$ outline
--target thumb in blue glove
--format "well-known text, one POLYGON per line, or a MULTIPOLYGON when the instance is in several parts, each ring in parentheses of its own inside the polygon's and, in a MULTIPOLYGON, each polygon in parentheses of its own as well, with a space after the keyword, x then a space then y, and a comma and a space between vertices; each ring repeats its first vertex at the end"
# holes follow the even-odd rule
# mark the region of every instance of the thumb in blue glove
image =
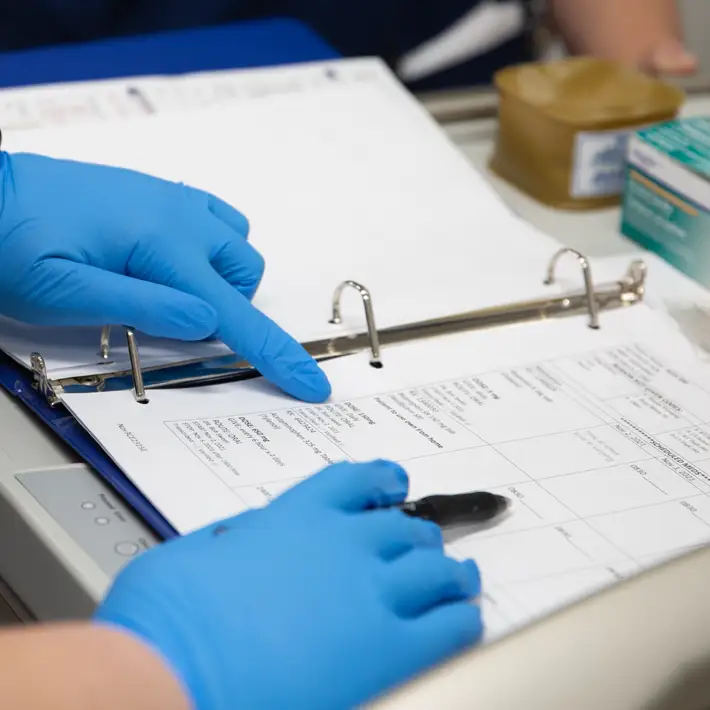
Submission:
POLYGON ((248 243, 248 221, 238 212, 212 194, 124 169, 57 160, 35 155, 0 153, 0 309, 4 315, 27 323, 43 325, 129 325, 154 336, 196 341, 214 335, 292 396, 308 401, 323 401, 331 394, 326 376, 302 347, 250 303, 264 270, 263 257, 248 243))
POLYGON ((479 594, 480 581, 475 563, 453 561, 444 554, 441 531, 434 524, 408 517, 396 509, 381 509, 406 499, 407 476, 397 464, 377 462, 369 464, 336 464, 290 490, 269 505, 148 551, 124 569, 96 614, 97 621, 132 633, 159 653, 178 676, 197 710, 337 710, 359 706, 480 639, 482 630, 479 608, 469 602, 479 594))

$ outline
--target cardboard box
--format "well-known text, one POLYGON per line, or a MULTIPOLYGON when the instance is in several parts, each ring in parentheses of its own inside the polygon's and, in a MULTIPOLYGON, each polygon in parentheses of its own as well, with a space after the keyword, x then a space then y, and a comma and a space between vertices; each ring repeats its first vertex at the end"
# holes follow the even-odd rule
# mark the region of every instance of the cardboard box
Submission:
POLYGON ((671 264, 706 287, 710 287, 710 116, 677 120, 649 127, 636 132, 629 141, 623 193, 621 231, 626 236, 662 257, 671 264))

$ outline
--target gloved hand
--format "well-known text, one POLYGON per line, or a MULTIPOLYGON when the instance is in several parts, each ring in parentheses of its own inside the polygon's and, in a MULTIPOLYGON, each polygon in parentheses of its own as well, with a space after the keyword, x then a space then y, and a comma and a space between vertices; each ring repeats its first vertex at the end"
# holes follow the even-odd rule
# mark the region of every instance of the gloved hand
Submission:
POLYGON ((158 651, 181 680, 197 710, 343 710, 363 703, 475 642, 482 633, 480 610, 468 600, 478 596, 480 583, 475 563, 454 561, 444 555, 440 530, 434 524, 408 517, 396 509, 377 509, 406 499, 407 476, 397 464, 377 462, 369 464, 336 464, 284 493, 266 508, 255 510, 150 550, 123 569, 95 618, 131 632, 158 651))
POLYGON ((247 241, 248 221, 238 212, 212 194, 123 169, 58 160, 35 155, 0 153, 0 313, 31 324, 68 325, 130 325, 150 335, 195 341, 214 335, 285 391, 306 401, 324 401, 331 390, 325 375, 303 348, 250 303, 264 271, 263 259, 247 241))

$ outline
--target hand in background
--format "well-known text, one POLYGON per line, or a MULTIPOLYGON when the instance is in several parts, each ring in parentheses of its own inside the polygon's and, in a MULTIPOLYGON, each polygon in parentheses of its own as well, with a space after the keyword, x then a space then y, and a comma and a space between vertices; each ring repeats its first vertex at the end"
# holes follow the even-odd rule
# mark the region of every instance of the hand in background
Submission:
POLYGON ((573 54, 588 55, 620 61, 650 73, 673 76, 682 76, 692 74, 698 69, 697 59, 684 46, 679 12, 676 0, 550 0, 550 15, 556 31, 560 34, 573 54))
POLYGON ((670 37, 658 41, 648 57, 640 62, 640 68, 652 74, 675 76, 679 77, 691 75, 698 70, 698 59, 686 49, 683 43, 677 37, 670 37))

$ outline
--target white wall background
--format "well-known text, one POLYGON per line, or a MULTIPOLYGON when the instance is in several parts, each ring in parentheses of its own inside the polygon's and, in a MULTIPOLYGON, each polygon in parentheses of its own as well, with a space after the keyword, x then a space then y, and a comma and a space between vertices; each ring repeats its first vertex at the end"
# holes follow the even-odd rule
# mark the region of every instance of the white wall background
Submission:
POLYGON ((699 74, 688 82, 684 82, 684 85, 704 86, 710 90, 710 0, 679 0, 679 4, 683 17, 686 42, 690 49, 697 54, 700 59, 701 67, 699 74))

